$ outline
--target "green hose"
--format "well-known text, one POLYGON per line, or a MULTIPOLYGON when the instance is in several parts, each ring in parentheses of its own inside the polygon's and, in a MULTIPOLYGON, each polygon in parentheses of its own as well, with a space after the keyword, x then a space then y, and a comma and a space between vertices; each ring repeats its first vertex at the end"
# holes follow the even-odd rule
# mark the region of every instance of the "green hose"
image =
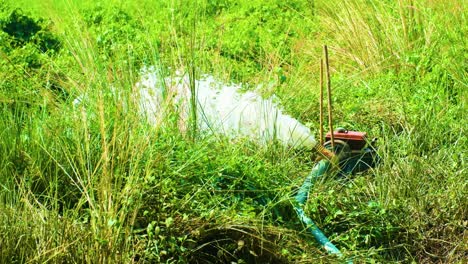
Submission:
MULTIPOLYGON (((296 204, 295 204, 294 208, 299 218, 307 227, 316 240, 328 253, 342 257, 343 255, 339 249, 335 246, 315 224, 312 219, 307 216, 304 211, 303 208, 307 199, 309 191, 317 179, 328 172, 331 167, 331 164, 328 160, 324 159, 318 162, 306 179, 295 197, 296 204)), ((348 264, 354 263, 351 260, 347 260, 348 264)))

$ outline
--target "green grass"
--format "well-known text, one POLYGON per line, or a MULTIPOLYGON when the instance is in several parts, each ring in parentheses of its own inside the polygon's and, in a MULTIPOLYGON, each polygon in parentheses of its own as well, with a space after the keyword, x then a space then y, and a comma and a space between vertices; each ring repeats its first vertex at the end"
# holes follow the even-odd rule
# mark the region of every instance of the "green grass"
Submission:
POLYGON ((207 72, 225 81, 242 81, 253 87, 261 83, 275 83, 260 90, 264 96, 276 94, 287 112, 318 132, 318 73, 322 44, 328 44, 330 50, 335 125, 366 132, 378 138, 382 164, 370 172, 347 179, 330 178, 318 183, 309 197, 306 211, 346 256, 354 258, 356 263, 463 263, 467 250, 467 234, 466 119, 467 77, 465 40, 467 25, 463 1, 305 1, 217 1, 179 1, 111 1, 96 4, 92 1, 5 1, 0 7, 0 263, 198 263, 235 261, 239 263, 329 263, 338 261, 321 250, 295 217, 291 204, 292 196, 313 165, 315 153, 286 149, 275 144, 261 146, 240 139, 235 141, 178 132, 176 115, 171 115, 155 128, 141 122, 132 98, 140 67, 146 64, 162 65, 164 73, 180 68, 194 77, 207 72), (40 29, 28 35, 23 27, 16 35, 5 29, 19 21, 11 15, 14 8, 22 8, 27 29, 40 29), (74 107, 72 102, 79 94, 86 94, 84 104, 74 107))

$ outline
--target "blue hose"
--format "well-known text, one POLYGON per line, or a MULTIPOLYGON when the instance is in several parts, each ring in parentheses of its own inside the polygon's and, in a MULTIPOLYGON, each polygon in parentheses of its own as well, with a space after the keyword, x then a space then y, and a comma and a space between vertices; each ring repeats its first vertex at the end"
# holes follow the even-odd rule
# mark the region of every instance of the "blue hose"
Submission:
MULTIPOLYGON (((305 180, 303 184, 300 188, 295 198, 296 203, 294 208, 299 218, 307 227, 316 240, 328 253, 342 257, 343 255, 339 249, 334 245, 316 225, 311 218, 306 215, 303 209, 308 196, 309 191, 317 179, 328 172, 331 167, 331 164, 328 160, 324 159, 317 163, 305 180)), ((348 264, 354 263, 351 260, 347 260, 348 264)))

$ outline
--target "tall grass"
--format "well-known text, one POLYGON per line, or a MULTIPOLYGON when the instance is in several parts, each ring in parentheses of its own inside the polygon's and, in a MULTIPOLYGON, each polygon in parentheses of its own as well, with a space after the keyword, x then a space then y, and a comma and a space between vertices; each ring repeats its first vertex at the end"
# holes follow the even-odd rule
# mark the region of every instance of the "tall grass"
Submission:
POLYGON ((340 1, 321 3, 321 24, 324 30, 325 38, 336 43, 336 55, 337 60, 356 71, 369 71, 380 72, 384 70, 418 70, 419 75, 435 64, 443 63, 443 60, 459 60, 455 58, 445 57, 448 51, 458 49, 458 45, 450 47, 445 45, 447 40, 460 37, 456 32, 463 31, 465 20, 463 12, 464 8, 463 4, 457 4, 455 0, 448 3, 444 1, 432 1, 428 3, 422 1, 406 0, 399 1, 340 1))
MULTIPOLYGON (((445 262, 464 262, 466 247, 466 138, 464 129, 466 93, 466 66, 464 62, 466 23, 464 4, 457 1, 357 1, 318 2, 313 6, 301 1, 292 1, 289 5, 263 3, 259 1, 240 1, 235 5, 222 1, 201 1, 187 6, 180 2, 101 4, 100 9, 91 3, 33 4, 30 8, 36 15, 46 13, 53 19, 52 33, 61 36, 63 51, 47 58, 39 70, 20 63, 22 54, 1 50, 12 62, 1 61, 0 84, 0 263, 86 262, 91 263, 166 262, 170 263, 231 261, 328 263, 336 260, 320 251, 295 218, 290 205, 290 198, 313 164, 310 152, 286 149, 275 143, 265 146, 239 139, 234 142, 224 138, 200 137, 189 140, 178 129, 177 114, 171 115, 158 126, 150 127, 142 121, 135 104, 135 87, 142 65, 163 65, 161 71, 170 75, 168 68, 187 70, 194 81, 198 72, 212 71, 215 76, 238 79, 254 84, 260 81, 277 81, 277 86, 263 90, 265 94, 277 93, 288 112, 317 130, 318 60, 323 42, 330 44, 335 114, 338 124, 379 136, 382 165, 367 173, 344 179, 327 178, 318 183, 310 195, 306 210, 331 239, 358 262, 445 262), (45 79, 60 86, 65 96, 50 89, 45 79), (72 106, 77 95, 84 95, 80 104, 72 106), (289 24, 286 31, 272 21, 289 24), (23 78, 22 66, 31 76, 23 78)), ((10 3, 28 9, 28 4, 10 3)))

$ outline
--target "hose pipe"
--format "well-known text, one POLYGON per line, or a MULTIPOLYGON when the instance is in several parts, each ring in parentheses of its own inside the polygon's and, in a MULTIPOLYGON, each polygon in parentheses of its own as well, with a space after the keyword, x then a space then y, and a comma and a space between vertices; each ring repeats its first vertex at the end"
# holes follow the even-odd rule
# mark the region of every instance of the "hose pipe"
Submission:
MULTIPOLYGON (((312 219, 305 214, 303 207, 308 197, 309 192, 316 180, 320 177, 326 174, 333 166, 331 162, 326 159, 322 159, 317 163, 307 177, 302 185, 299 189, 295 197, 295 203, 294 208, 299 218, 306 226, 309 231, 314 237, 317 242, 330 254, 342 257, 343 255, 341 252, 326 236, 317 226, 312 219)), ((352 264, 352 260, 347 260, 345 263, 352 264)))

